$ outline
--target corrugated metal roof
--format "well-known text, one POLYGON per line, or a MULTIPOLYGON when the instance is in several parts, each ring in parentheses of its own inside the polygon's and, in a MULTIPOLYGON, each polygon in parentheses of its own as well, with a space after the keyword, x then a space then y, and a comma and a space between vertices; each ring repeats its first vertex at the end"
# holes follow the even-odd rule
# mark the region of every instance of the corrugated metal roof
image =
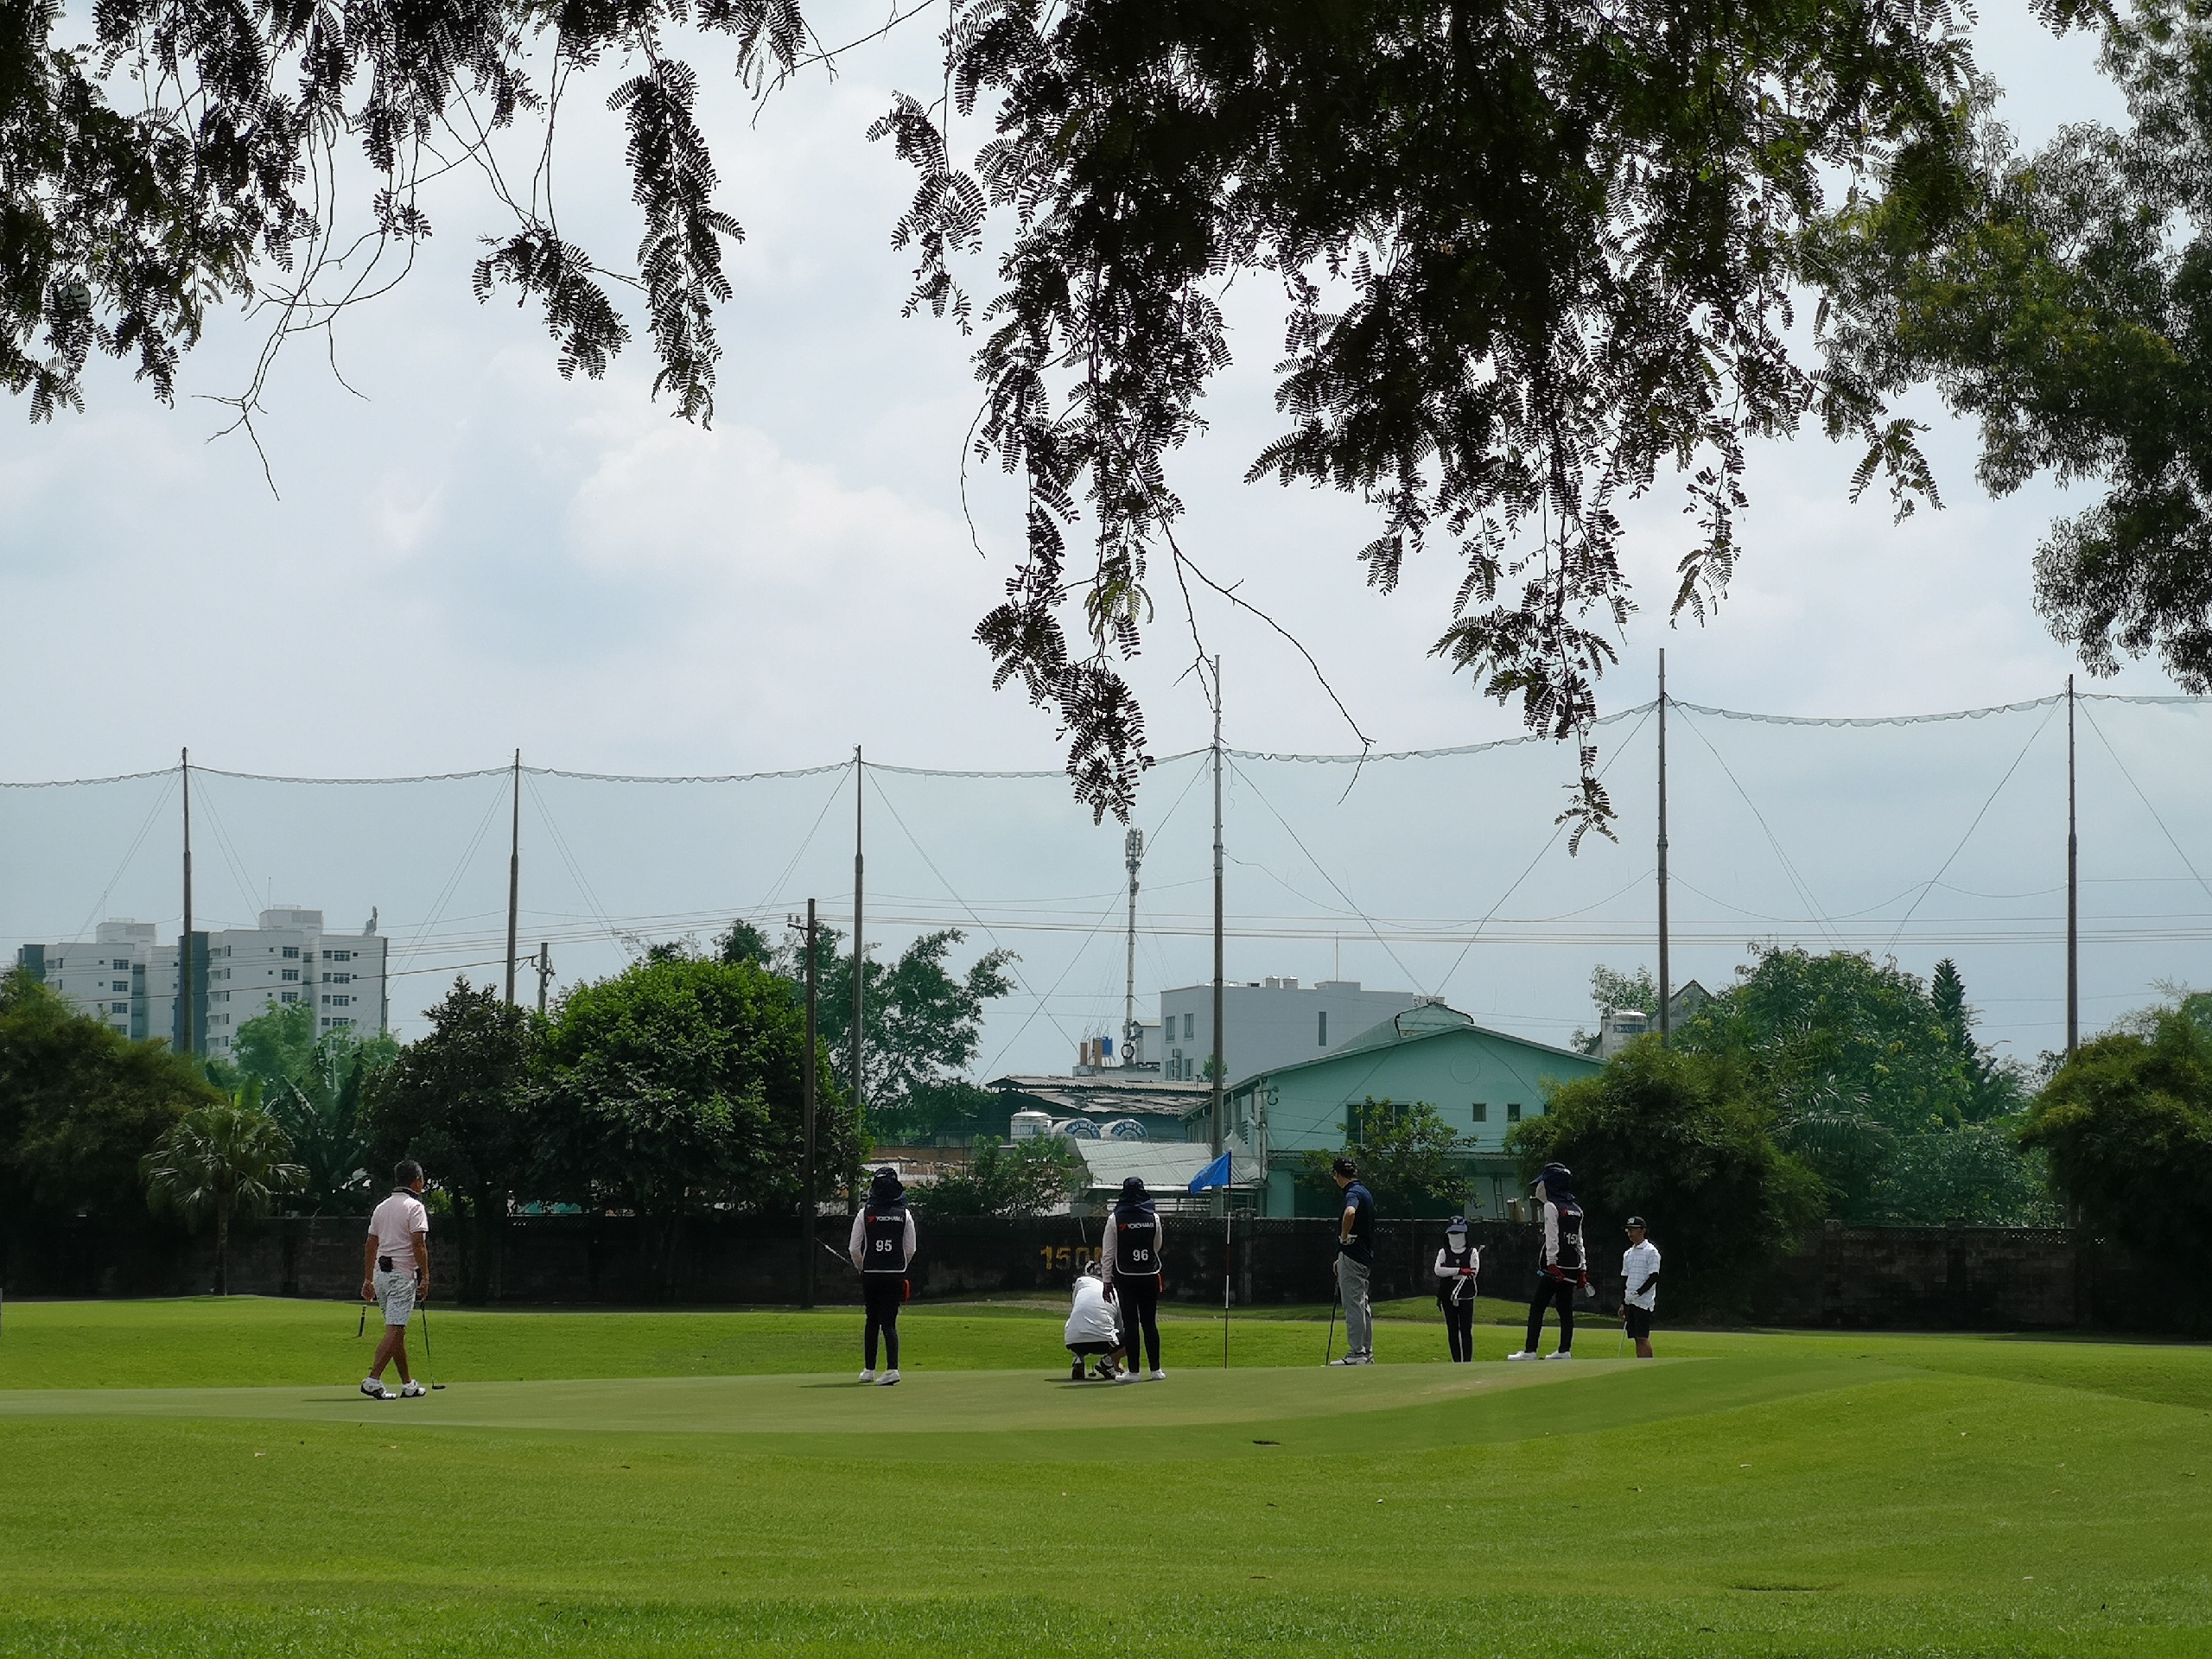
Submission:
MULTIPOLYGON (((1148 1189, 1162 1193, 1186 1192, 1191 1180, 1214 1159, 1207 1144, 1075 1140, 1069 1142, 1078 1149, 1089 1171, 1090 1188, 1118 1191, 1126 1179, 1133 1174, 1144 1180, 1148 1189)), ((1243 1148, 1231 1145, 1232 1167, 1236 1186, 1257 1185, 1263 1177, 1243 1148)))
POLYGON ((1015 1074, 993 1079, 989 1086, 1001 1092, 1031 1097, 1058 1111, 1092 1116, 1172 1117, 1179 1122, 1211 1105, 1211 1085, 1201 1083, 1116 1080, 1109 1077, 1077 1077, 1015 1074))

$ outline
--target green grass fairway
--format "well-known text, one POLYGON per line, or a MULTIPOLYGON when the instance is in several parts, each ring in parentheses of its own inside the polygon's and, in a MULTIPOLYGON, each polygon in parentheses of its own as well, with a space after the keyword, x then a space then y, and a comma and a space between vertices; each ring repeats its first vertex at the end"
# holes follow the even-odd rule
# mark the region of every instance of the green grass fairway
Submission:
POLYGON ((1375 1369, 1323 1371, 1320 1319, 1240 1319, 1224 1371, 1217 1319, 1172 1322, 1166 1383, 1069 1385, 1053 1313, 1017 1306, 915 1307, 906 1319, 908 1379, 894 1390, 856 1386, 857 1319, 839 1313, 432 1313, 443 1393, 381 1406, 350 1391, 366 1351, 350 1307, 247 1300, 9 1306, 0 1353, 0 1655, 1227 1655, 1990 1656, 1989 1659, 2212 1654, 2212 1350, 2172 1345, 1920 1337, 1661 1332, 1662 1363, 1615 1362, 1616 1332, 1591 1331, 1573 1365, 1497 1364, 1513 1333, 1478 1325, 1484 1363, 1447 1367, 1433 1324, 1385 1322, 1375 1369))

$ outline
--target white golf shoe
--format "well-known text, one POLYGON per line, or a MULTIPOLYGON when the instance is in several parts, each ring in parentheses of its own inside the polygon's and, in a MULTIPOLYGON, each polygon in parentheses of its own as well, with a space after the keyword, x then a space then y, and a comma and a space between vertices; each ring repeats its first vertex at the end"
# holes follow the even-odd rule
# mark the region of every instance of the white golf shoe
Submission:
POLYGON ((873 1368, 862 1370, 858 1375, 857 1381, 861 1383, 873 1383, 876 1378, 876 1374, 873 1368))
POLYGON ((1536 1359, 1541 1357, 1534 1350, 1524 1350, 1509 1353, 1505 1357, 1508 1362, 1514 1362, 1536 1359))
POLYGON ((385 1388, 378 1378, 368 1377, 363 1380, 360 1385, 360 1393, 372 1399, 387 1401, 399 1397, 385 1388))
POLYGON ((422 1382, 410 1380, 403 1383, 398 1396, 404 1399, 425 1397, 429 1390, 422 1382))
POLYGON ((888 1386, 897 1384, 900 1380, 900 1373, 896 1368, 887 1370, 877 1380, 877 1386, 888 1386))
POLYGON ((1571 1351, 1563 1349, 1543 1357, 1546 1361, 1571 1361, 1573 1357, 1571 1351))
POLYGON ((1166 1373, 1161 1369, 1154 1369, 1149 1372, 1149 1380, 1156 1382, 1166 1380, 1166 1373))

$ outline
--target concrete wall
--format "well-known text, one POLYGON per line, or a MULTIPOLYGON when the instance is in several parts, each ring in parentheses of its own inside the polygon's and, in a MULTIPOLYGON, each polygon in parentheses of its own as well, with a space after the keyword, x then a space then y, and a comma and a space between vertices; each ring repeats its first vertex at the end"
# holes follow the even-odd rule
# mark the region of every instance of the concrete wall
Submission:
MULTIPOLYGON (((2147 1273, 2114 1249, 2074 1232, 2000 1230, 1859 1230, 1822 1228, 1752 1290, 1743 1312, 1756 1324, 1815 1328, 1993 1331, 2086 1328, 2152 1332, 2185 1330, 2205 1316, 2176 1302, 2171 1276, 2147 1273)), ((633 1218, 563 1216, 512 1219, 497 1263, 486 1264, 493 1300, 521 1304, 789 1304, 798 1299, 801 1238, 789 1222, 696 1217, 675 1226, 633 1218)), ((81 1297, 205 1294, 214 1286, 213 1239, 74 1225, 7 1239, 0 1248, 0 1287, 8 1296, 81 1297)), ((1062 1298, 1080 1261, 1096 1253, 1100 1223, 1086 1217, 923 1222, 914 1293, 924 1299, 1017 1292, 1062 1298)), ((233 1232, 231 1282, 236 1293, 350 1299, 357 1294, 365 1217, 242 1223, 233 1232)), ((1332 1293, 1333 1222, 1237 1217, 1228 1250, 1232 1299, 1237 1306, 1327 1302, 1332 1293)), ((1225 1246, 1221 1222, 1176 1217, 1167 1222, 1167 1296, 1218 1307, 1225 1246)), ((1383 1221, 1378 1228, 1374 1290, 1378 1300, 1430 1294, 1430 1265, 1443 1233, 1440 1222, 1383 1221)), ((1534 1273, 1535 1232, 1527 1226, 1478 1222, 1473 1233, 1485 1252, 1482 1293, 1513 1300, 1525 1297, 1534 1273)), ((817 1300, 830 1304, 857 1300, 855 1276, 818 1249, 817 1300)), ((459 1282, 459 1239, 433 1224, 442 1299, 450 1300, 459 1282)), ((841 1252, 848 1224, 824 1218, 820 1239, 841 1252)), ((1618 1280, 1602 1285, 1599 1305, 1617 1303, 1618 1280)))

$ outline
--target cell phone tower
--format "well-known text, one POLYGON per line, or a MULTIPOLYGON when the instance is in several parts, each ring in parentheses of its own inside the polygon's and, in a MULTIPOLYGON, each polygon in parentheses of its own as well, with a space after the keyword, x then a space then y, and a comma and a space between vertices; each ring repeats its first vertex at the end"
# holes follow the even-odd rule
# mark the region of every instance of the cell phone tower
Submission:
POLYGON ((1140 1058, 1138 1046, 1141 1033, 1135 1009, 1136 928, 1136 907, 1140 872, 1144 849, 1143 830, 1132 826, 1125 837, 1125 860, 1129 879, 1127 949, 1127 969, 1122 1058, 1123 1066, 1134 1065, 1140 1058))

